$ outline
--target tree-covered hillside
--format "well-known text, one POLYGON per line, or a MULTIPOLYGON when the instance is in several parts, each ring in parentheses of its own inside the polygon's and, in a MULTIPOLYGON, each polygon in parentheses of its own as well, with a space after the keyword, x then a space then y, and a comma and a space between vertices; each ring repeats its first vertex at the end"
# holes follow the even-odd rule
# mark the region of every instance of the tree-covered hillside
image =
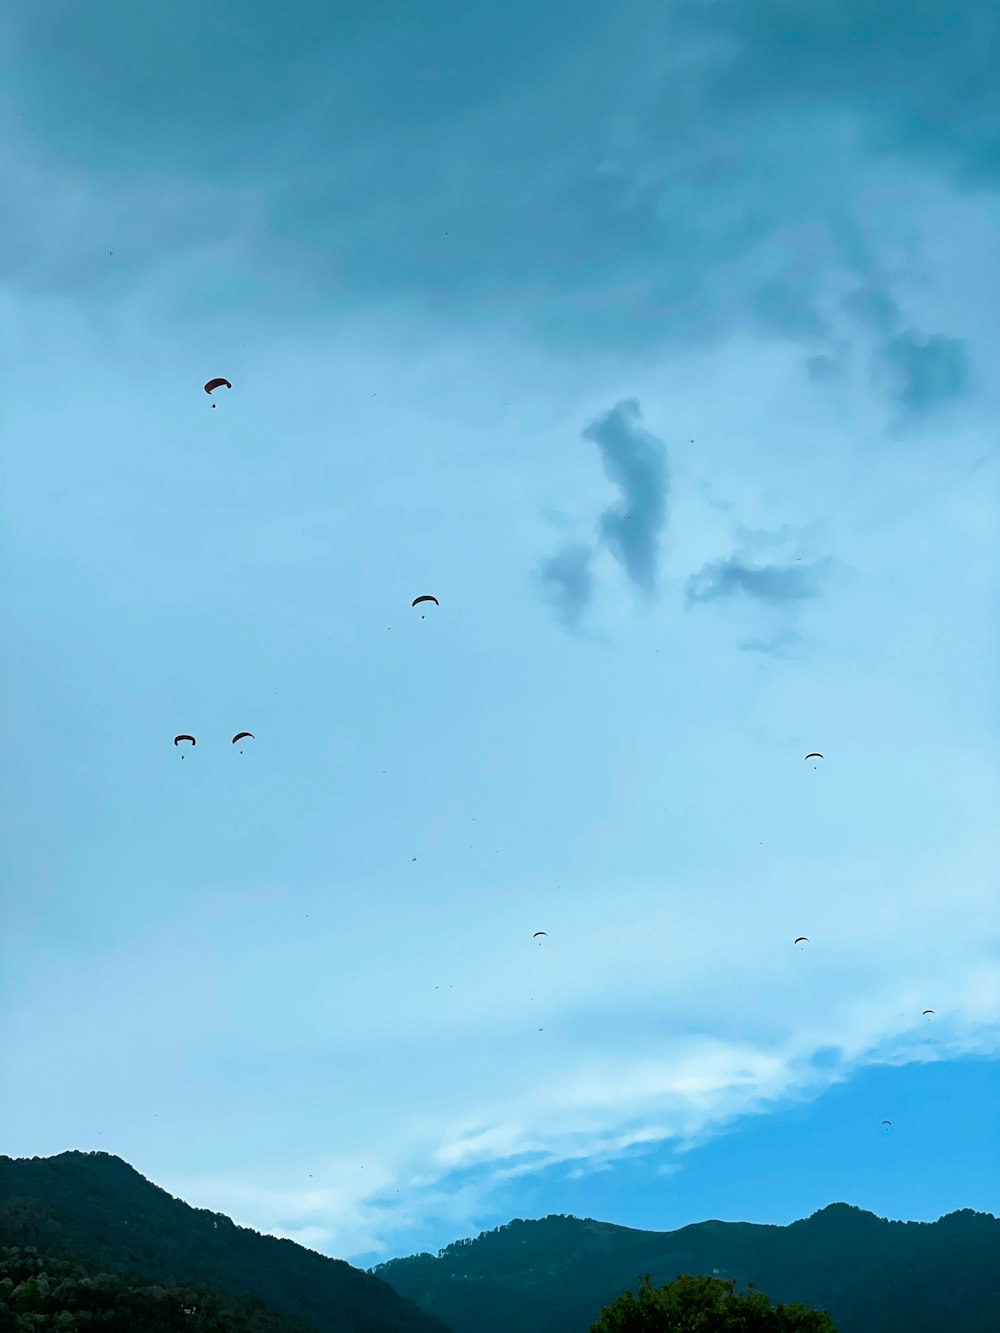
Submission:
POLYGON ((40 1254, 36 1248, 0 1247, 0 1333, 128 1333, 287 1333, 308 1333, 309 1325, 297 1325, 268 1309, 254 1297, 223 1295, 203 1287, 148 1283, 107 1272, 89 1273, 83 1266, 65 1258, 40 1254))
POLYGON ((191 1207, 150 1182, 122 1160, 107 1153, 69 1152, 47 1158, 16 1159, 0 1156, 0 1247, 35 1247, 41 1256, 62 1258, 84 1266, 88 1272, 123 1277, 139 1287, 152 1283, 166 1288, 199 1285, 221 1294, 254 1297, 272 1310, 319 1333, 448 1333, 435 1318, 426 1314, 384 1282, 340 1260, 328 1258, 299 1245, 235 1225, 227 1216, 191 1207))
POLYGON ((829 1311, 841 1333, 1000 1333, 1000 1220, 966 1209, 932 1223, 891 1222, 846 1204, 835 1204, 788 1227, 707 1221, 670 1232, 643 1231, 559 1215, 532 1222, 518 1219, 472 1240, 459 1241, 439 1252, 390 1261, 371 1270, 459 1333, 576 1333, 644 1272, 661 1285, 686 1274, 731 1278, 780 1302, 794 1302, 829 1311))

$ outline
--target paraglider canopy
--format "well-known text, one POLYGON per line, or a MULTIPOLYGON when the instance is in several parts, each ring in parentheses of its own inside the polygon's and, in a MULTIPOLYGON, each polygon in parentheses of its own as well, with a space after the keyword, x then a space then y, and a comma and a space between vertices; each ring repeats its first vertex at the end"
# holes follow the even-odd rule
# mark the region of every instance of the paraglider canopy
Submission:
POLYGON ((891 1127, 892 1122, 888 1120, 884 1120, 882 1123, 882 1127, 891 1127))
MULTIPOLYGON (((231 384, 226 378, 217 377, 207 382, 204 386, 205 392, 210 395, 214 389, 224 385, 229 389, 233 388, 231 384)), ((215 407, 214 401, 212 406, 215 407)))
POLYGON ((794 941, 795 944, 798 944, 802 942, 809 942, 808 937, 797 937, 794 941))
POLYGON ((245 738, 250 738, 255 739, 252 733, 246 731, 235 734, 232 740, 232 744, 234 744, 238 741, 245 738))
POLYGON ((825 758, 822 754, 818 752, 812 752, 804 756, 806 761, 812 758, 825 758))
POLYGON ((547 931, 538 931, 534 933, 533 938, 537 938, 541 936, 547 936, 547 931))
POLYGON ((437 598, 432 595, 422 595, 415 598, 411 603, 411 607, 415 607, 419 604, 426 602, 432 602, 436 605, 440 605, 437 598))
POLYGON ((187 734, 180 734, 175 737, 173 742, 176 747, 182 739, 188 741, 193 745, 196 745, 196 741, 194 736, 187 734))
POLYGON ((933 1015, 936 1013, 933 1009, 925 1009, 922 1016, 933 1015))

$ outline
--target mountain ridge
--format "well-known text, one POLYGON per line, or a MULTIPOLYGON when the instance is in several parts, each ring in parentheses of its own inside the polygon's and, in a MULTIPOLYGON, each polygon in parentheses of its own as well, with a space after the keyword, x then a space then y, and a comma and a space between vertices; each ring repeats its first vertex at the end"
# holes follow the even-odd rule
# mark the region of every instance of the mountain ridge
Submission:
POLYGON ((71 1256, 75 1260, 113 1273, 158 1281, 202 1284, 227 1294, 253 1296, 288 1319, 307 1323, 321 1333, 450 1333, 444 1326, 376 1276, 283 1238, 269 1236, 235 1224, 226 1215, 192 1207, 142 1176, 133 1166, 110 1153, 69 1151, 52 1157, 15 1158, 0 1156, 0 1246, 33 1247, 46 1254, 71 1256))
POLYGON ((257 1300, 276 1315, 319 1333, 554 1333, 580 1333, 646 1271, 656 1286, 686 1273, 732 1278, 739 1288, 750 1283, 775 1303, 799 1302, 829 1312, 841 1333, 1000 1333, 1000 1220, 992 1214, 962 1208, 929 1223, 892 1220, 840 1201, 786 1225, 706 1220, 664 1232, 557 1214, 534 1220, 518 1218, 476 1237, 455 1240, 437 1252, 394 1258, 364 1271, 294 1242, 239 1226, 224 1214, 186 1204, 111 1153, 66 1152, 49 1158, 0 1158, 0 1246, 34 1247, 45 1257, 67 1257, 113 1274, 174 1286, 195 1285, 226 1295, 257 1300))
POLYGON ((928 1223, 890 1220, 840 1201, 787 1225, 707 1220, 664 1233, 556 1214, 533 1222, 519 1218, 473 1239, 456 1241, 438 1252, 387 1261, 369 1268, 459 1333, 496 1333, 515 1326, 519 1333, 580 1333, 605 1305, 636 1284, 639 1273, 650 1272, 654 1286, 672 1280, 683 1272, 733 1278, 740 1287, 749 1282, 775 1302, 795 1302, 830 1311, 839 1333, 996 1333, 1000 1328, 1000 1219, 965 1208, 928 1223), (951 1298, 959 1272, 971 1272, 957 1309, 951 1298), (879 1281, 893 1300, 879 1296, 879 1281))

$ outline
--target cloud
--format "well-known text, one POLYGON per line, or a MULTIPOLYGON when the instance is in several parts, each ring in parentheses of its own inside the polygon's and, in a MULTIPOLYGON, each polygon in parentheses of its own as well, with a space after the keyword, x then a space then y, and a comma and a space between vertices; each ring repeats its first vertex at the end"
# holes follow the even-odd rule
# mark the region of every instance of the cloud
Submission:
POLYGON ((783 605, 819 596, 817 577, 827 562, 817 562, 809 566, 787 565, 771 565, 751 567, 735 555, 707 564, 687 580, 686 595, 688 603, 705 602, 730 597, 740 592, 773 605, 783 605))
POLYGON ((801 636, 793 631, 786 630, 767 638, 756 637, 739 643, 738 648, 742 651, 758 652, 767 655, 783 659, 788 656, 786 649, 800 640, 801 636))
POLYGON ((548 599, 556 606, 561 618, 569 628, 575 626, 592 599, 594 587, 592 567, 593 549, 582 543, 569 543, 557 554, 542 561, 538 569, 538 574, 548 599))
POLYGON ((832 9, 800 0, 723 0, 709 7, 687 0, 672 9, 672 20, 706 39, 710 28, 720 35, 710 76, 716 112, 745 117, 765 109, 795 108, 796 115, 809 102, 847 113, 866 127, 866 147, 944 168, 954 179, 996 186, 1000 181, 1000 151, 996 131, 1000 110, 1000 87, 995 77, 995 53, 1000 32, 1000 12, 983 0, 962 7, 954 22, 943 23, 938 0, 885 0, 876 10, 864 0, 844 0, 832 9))
POLYGON ((703 479, 699 484, 699 490, 711 507, 724 512, 731 511, 735 506, 734 502, 720 499, 713 495, 710 483, 703 479))
POLYGON ((666 524, 669 475, 666 451, 661 441, 638 426, 641 414, 638 402, 625 399, 582 432, 582 438, 598 444, 606 474, 622 491, 622 505, 606 509, 600 518, 600 538, 610 552, 621 564, 632 583, 649 597, 656 591, 659 537, 666 524))
POLYGON ((83 292, 110 303, 169 267, 203 266, 197 295, 218 310, 265 309, 270 327, 307 299, 314 311, 369 309, 373 300, 414 303, 469 322, 502 316, 545 342, 629 354, 644 346, 712 340, 753 315, 798 339, 822 331, 816 305, 831 267, 879 268, 868 224, 877 210, 862 178, 874 150, 1000 181, 997 84, 988 58, 997 22, 987 5, 942 28, 934 0, 887 0, 876 16, 858 0, 846 0, 835 22, 802 0, 663 5, 638 0, 643 21, 609 21, 604 5, 576 6, 572 30, 524 0, 467 24, 453 1, 388 45, 377 6, 345 23, 305 0, 299 23, 268 22, 263 10, 222 0, 212 10, 211 31, 227 44, 227 69, 182 40, 184 20, 139 11, 110 26, 87 26, 63 3, 73 40, 53 44, 51 24, 27 9, 3 66, 15 104, 48 109, 21 121, 2 167, 15 180, 9 280, 14 289, 83 292), (159 78, 144 78, 121 54, 136 49, 157 51, 159 78), (95 189, 94 143, 105 155, 95 189), (266 88, 266 105, 245 92, 248 87, 266 88), (749 128, 734 147, 732 124, 749 128))
POLYGON ((907 330, 888 340, 874 356, 872 370, 873 380, 888 380, 891 385, 891 394, 909 416, 921 415, 932 411, 938 406, 961 396, 968 386, 970 378, 970 363, 964 340, 937 334, 925 337, 912 330, 907 330))
POLYGON ((845 368, 843 360, 824 354, 818 354, 806 358, 805 365, 808 376, 815 382, 821 382, 828 383, 843 380, 845 376, 845 368))
POLYGON ((868 286, 856 289, 845 296, 841 303, 845 311, 857 320, 884 333, 889 333, 898 323, 900 316, 899 307, 889 293, 874 286, 868 286))
POLYGON ((828 327, 805 290, 794 288, 784 281, 773 280, 764 283, 757 288, 752 300, 754 313, 764 327, 797 340, 809 340, 823 338, 828 332, 828 327))

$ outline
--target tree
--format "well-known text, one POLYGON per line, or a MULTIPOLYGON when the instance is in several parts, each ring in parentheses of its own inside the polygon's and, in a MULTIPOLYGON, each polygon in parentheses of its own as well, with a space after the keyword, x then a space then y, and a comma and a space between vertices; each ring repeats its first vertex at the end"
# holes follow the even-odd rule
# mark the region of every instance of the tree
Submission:
POLYGON ((681 1275, 673 1282, 656 1289, 651 1287, 649 1273, 641 1276, 638 1299, 630 1290, 603 1309, 597 1322, 590 1325, 590 1333, 837 1333, 828 1313, 808 1309, 799 1303, 774 1307, 764 1294, 754 1293, 750 1283, 746 1294, 736 1293, 734 1281, 704 1276, 681 1275))

